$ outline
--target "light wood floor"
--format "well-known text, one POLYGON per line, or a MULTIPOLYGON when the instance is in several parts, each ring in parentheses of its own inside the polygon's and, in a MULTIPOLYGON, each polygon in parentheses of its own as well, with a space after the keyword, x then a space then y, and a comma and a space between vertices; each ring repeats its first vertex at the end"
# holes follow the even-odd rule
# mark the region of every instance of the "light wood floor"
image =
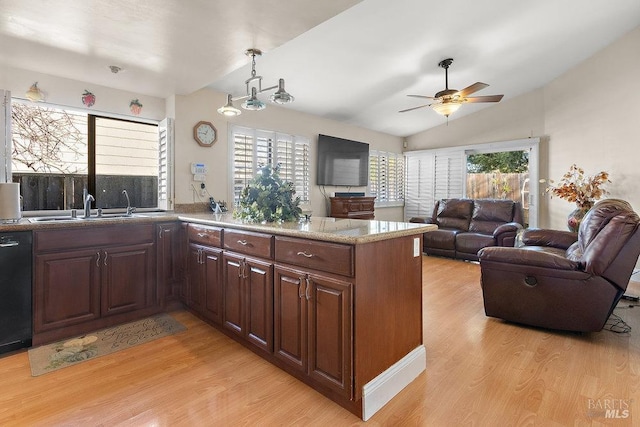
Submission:
MULTIPOLYGON (((476 426, 563 426, 640 425, 640 307, 617 310, 634 329, 630 334, 620 335, 607 331, 584 335, 554 332, 513 325, 485 317, 479 283, 479 266, 471 263, 424 257, 424 340, 427 351, 427 370, 368 421, 367 425, 476 426), (604 405, 617 405, 629 410, 629 418, 613 420, 604 418, 604 405)), ((353 415, 186 312, 171 313, 188 327, 188 331, 41 376, 31 378, 26 351, 0 358, 0 426, 164 426, 305 425, 334 427, 365 424, 353 415)), ((631 292, 638 295, 638 285, 631 292)))

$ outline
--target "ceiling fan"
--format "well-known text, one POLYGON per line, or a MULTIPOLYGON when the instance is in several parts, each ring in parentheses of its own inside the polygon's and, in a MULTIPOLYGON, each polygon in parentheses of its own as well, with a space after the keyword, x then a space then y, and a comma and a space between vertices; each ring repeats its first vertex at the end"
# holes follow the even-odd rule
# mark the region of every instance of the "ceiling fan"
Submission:
POLYGON ((472 94, 489 86, 488 84, 477 82, 459 91, 457 90, 448 88, 448 69, 453 61, 452 57, 439 62, 438 66, 445 69, 445 89, 436 93, 434 97, 421 95, 406 95, 410 97, 429 99, 435 100, 433 103, 418 106, 399 111, 400 112, 406 112, 426 107, 432 107, 433 110, 446 117, 455 112, 464 103, 500 102, 504 95, 496 95, 469 97, 472 94))

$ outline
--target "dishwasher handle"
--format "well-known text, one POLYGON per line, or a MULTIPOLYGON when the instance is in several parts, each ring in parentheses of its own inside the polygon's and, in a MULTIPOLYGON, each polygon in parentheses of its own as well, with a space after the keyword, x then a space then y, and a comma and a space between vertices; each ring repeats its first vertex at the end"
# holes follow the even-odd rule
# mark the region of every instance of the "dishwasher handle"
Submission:
POLYGON ((4 240, 0 242, 0 248, 4 248, 11 247, 19 246, 20 243, 17 241, 8 240, 4 240))

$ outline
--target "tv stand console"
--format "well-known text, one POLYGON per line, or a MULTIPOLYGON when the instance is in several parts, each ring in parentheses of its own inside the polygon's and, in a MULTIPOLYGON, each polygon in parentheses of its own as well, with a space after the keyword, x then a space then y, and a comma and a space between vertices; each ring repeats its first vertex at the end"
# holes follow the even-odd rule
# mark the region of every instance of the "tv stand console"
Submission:
POLYGON ((330 206, 331 210, 330 215, 332 217, 339 218, 362 219, 374 219, 374 203, 375 197, 370 197, 366 196, 358 197, 330 197, 330 206))

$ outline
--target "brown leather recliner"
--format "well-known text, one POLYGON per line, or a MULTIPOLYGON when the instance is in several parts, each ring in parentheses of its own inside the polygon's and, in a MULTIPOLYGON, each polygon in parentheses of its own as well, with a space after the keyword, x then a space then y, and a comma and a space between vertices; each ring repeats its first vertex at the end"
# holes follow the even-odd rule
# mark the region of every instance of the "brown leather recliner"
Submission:
POLYGON ((581 223, 578 234, 554 230, 528 229, 522 233, 522 246, 510 248, 504 247, 491 247, 482 249, 478 254, 481 267, 481 281, 486 315, 518 323, 552 329, 586 332, 601 330, 626 289, 640 252, 640 219, 627 202, 615 199, 607 199, 598 202, 587 214, 581 223))

